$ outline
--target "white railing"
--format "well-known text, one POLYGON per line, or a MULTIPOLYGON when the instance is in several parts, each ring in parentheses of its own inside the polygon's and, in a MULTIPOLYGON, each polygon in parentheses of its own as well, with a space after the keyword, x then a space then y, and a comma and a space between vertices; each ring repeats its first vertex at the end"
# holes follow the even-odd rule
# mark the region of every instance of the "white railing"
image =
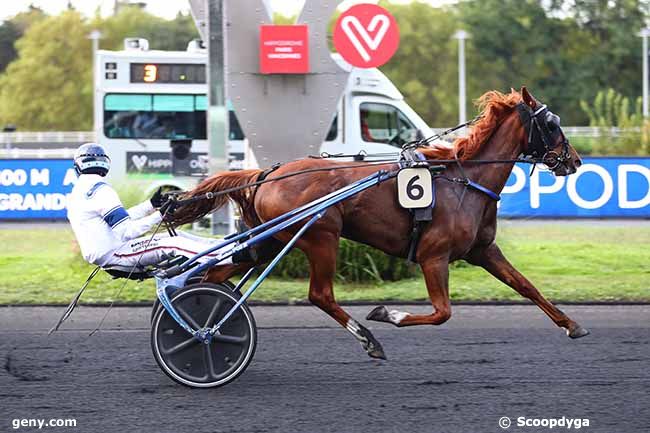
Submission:
POLYGON ((25 143, 42 143, 47 144, 49 148, 53 147, 58 143, 79 143, 83 142, 94 141, 96 135, 91 131, 47 131, 45 132, 0 132, 0 144, 7 145, 25 143))
POLYGON ((50 148, 46 149, 44 148, 32 149, 10 148, 11 149, 4 148, 0 148, 0 159, 21 159, 25 158, 34 159, 69 159, 73 158, 76 148, 72 147, 68 148, 50 148))
POLYGON ((0 132, 0 158, 9 159, 29 158, 42 159, 54 159, 61 158, 68 159, 72 158, 75 150, 80 143, 95 141, 95 136, 94 132, 84 131, 48 131, 46 132, 0 132))

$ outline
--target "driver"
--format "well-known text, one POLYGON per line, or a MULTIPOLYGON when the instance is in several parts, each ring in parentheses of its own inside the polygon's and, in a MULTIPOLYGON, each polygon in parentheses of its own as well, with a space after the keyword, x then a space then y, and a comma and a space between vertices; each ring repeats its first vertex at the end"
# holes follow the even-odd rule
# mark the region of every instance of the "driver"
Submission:
POLYGON ((368 122, 369 111, 363 108, 360 110, 361 124, 361 131, 362 139, 367 142, 375 142, 376 140, 372 135, 369 127, 368 122))
MULTIPOLYGON (((116 192, 104 179, 110 168, 110 160, 102 146, 95 143, 85 143, 78 148, 74 156, 74 165, 78 178, 69 197, 67 216, 86 262, 105 267, 123 268, 129 272, 136 264, 143 267, 160 263, 171 255, 192 256, 209 248, 217 241, 194 236, 180 232, 178 236, 157 235, 153 237, 142 235, 160 223, 162 216, 158 210, 165 201, 160 187, 151 198, 127 210, 123 206, 116 192)), ((216 251, 201 258, 199 262, 208 261, 220 252, 216 251)), ((219 265, 229 264, 233 261, 229 258, 220 262, 219 265)))

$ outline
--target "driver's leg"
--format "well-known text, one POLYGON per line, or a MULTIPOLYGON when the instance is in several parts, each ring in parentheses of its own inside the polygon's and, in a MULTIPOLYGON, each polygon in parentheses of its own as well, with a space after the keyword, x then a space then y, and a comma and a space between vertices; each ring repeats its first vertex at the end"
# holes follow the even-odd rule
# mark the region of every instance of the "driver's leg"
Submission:
POLYGON ((108 258, 106 266, 118 266, 126 268, 131 268, 136 265, 140 267, 144 267, 157 264, 164 260, 165 251, 161 246, 161 241, 170 236, 164 235, 157 235, 152 238, 151 236, 145 236, 134 239, 125 243, 119 248, 113 252, 112 256, 108 258))
MULTIPOLYGON (((172 254, 179 256, 191 257, 206 250, 214 245, 214 242, 206 241, 201 241, 182 236, 155 236, 151 242, 149 242, 149 237, 145 236, 131 241, 125 244, 113 254, 113 260, 119 264, 130 263, 131 266, 137 262, 140 256, 139 264, 144 266, 157 264, 164 260, 165 256, 172 254)), ((198 262, 204 262, 218 256, 218 250, 199 259, 198 262)), ((231 264, 232 262, 229 257, 218 264, 231 264)))

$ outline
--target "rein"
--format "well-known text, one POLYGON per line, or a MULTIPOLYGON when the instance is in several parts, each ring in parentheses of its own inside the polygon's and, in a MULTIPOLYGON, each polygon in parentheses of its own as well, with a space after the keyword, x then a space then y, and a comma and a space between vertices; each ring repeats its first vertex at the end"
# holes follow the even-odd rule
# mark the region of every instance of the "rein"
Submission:
MULTIPOLYGON (((307 169, 289 173, 269 179, 265 178, 257 181, 215 192, 209 192, 184 199, 177 199, 173 196, 169 197, 171 214, 175 208, 204 200, 210 200, 219 196, 268 183, 274 182, 303 174, 318 172, 395 164, 400 163, 398 158, 387 158, 372 161, 349 165, 334 167, 307 169)), ((424 159, 419 162, 439 164, 457 164, 464 178, 449 178, 442 176, 446 180, 463 184, 486 194, 495 200, 499 200, 499 196, 493 192, 475 183, 466 177, 461 162, 458 158, 452 159, 424 159)), ((402 146, 402 152, 417 149, 462 128, 473 125, 482 118, 482 114, 469 121, 457 125, 442 132, 426 138, 409 142, 402 146)), ((521 163, 533 164, 544 163, 549 155, 549 150, 541 157, 534 153, 524 158, 500 159, 487 159, 477 160, 473 159, 463 160, 462 164, 484 164, 521 163)), ((309 158, 317 159, 352 158, 356 160, 370 156, 383 157, 389 155, 399 155, 388 153, 368 154, 364 151, 354 154, 330 154, 325 152, 318 156, 310 156, 309 158)), ((536 126, 544 142, 544 148, 548 147, 536 116, 545 111, 539 108, 524 122, 523 116, 521 121, 532 139, 532 122, 536 126)), ((558 155, 556 165, 561 163, 564 155, 558 155)), ((520 116, 524 113, 520 111, 520 116)))
MULTIPOLYGON (((283 175, 268 179, 261 180, 215 192, 209 192, 184 199, 169 198, 172 200, 172 207, 175 208, 204 200, 210 200, 222 195, 226 195, 234 192, 268 183, 279 181, 288 178, 309 173, 358 168, 364 167, 389 165, 400 163, 396 158, 388 161, 375 161, 343 166, 307 169, 289 173, 283 175)), ((481 164, 520 163, 536 164, 544 161, 539 158, 515 158, 513 159, 468 160, 462 160, 462 164, 481 164)), ((453 163, 459 163, 458 159, 426 159, 421 162, 442 164, 453 163)), ((465 183, 468 179, 462 181, 465 183)))

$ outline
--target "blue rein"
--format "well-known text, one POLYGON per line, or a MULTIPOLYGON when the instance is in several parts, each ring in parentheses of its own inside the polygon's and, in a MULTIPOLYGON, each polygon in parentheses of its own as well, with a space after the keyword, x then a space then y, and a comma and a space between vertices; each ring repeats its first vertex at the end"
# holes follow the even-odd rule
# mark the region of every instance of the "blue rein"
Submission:
POLYGON ((466 182, 467 186, 485 194, 492 199, 496 201, 500 201, 500 195, 483 186, 468 179, 466 182))

